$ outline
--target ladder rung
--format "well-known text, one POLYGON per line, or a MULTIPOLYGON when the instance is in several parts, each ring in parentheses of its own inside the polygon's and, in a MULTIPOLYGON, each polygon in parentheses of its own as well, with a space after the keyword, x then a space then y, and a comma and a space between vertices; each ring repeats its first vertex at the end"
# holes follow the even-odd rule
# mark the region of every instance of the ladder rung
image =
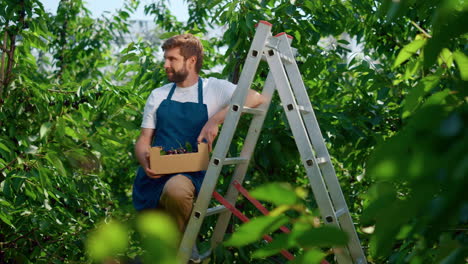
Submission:
POLYGON ((307 109, 303 106, 299 105, 297 106, 300 111, 301 112, 305 114, 308 113, 313 112, 309 109, 307 109))
POLYGON ((218 206, 210 208, 208 208, 206 215, 207 216, 208 216, 221 213, 226 211, 228 210, 225 206, 221 205, 218 205, 218 206))
POLYGON ((317 164, 319 164, 319 165, 327 163, 327 159, 323 157, 318 157, 320 158, 316 158, 317 164))
POLYGON ((242 112, 247 113, 253 114, 256 115, 264 114, 265 112, 265 110, 257 108, 243 107, 243 108, 242 112))
POLYGON ((223 163, 223 165, 227 165, 238 164, 245 163, 249 160, 246 158, 240 157, 237 157, 233 158, 226 158, 223 163))
POLYGON ((340 209, 335 212, 336 218, 338 218, 347 212, 348 212, 347 208, 342 208, 340 209))
POLYGON ((294 63, 294 58, 291 58, 287 56, 280 53, 280 57, 283 62, 287 64, 291 64, 294 63))
MULTIPOLYGON (((291 58, 280 53, 280 58, 282 62, 286 64, 290 64, 294 63, 295 59, 293 58, 291 58)), ((267 61, 267 55, 263 54, 261 59, 264 61, 267 61)))

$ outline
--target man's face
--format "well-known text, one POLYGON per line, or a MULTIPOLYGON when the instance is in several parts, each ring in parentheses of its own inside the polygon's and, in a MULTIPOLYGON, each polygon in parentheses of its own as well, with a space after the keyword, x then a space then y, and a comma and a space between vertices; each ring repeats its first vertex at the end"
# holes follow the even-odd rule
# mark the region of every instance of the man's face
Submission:
POLYGON ((187 65, 187 61, 180 53, 180 48, 176 47, 171 49, 166 50, 164 54, 165 62, 164 67, 169 81, 177 83, 182 82, 186 79, 189 73, 187 65))

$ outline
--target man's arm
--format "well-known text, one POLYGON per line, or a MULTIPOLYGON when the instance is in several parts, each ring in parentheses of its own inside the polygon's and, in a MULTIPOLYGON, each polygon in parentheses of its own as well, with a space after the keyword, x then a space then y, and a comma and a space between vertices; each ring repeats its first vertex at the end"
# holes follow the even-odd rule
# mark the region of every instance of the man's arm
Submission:
MULTIPOLYGON (((210 152, 212 149, 212 143, 216 137, 219 131, 219 125, 223 123, 227 113, 229 109, 229 106, 222 109, 215 114, 210 118, 202 129, 197 141, 201 142, 206 139, 210 152)), ((249 89, 246 101, 244 106, 253 108, 257 107, 266 101, 265 97, 254 90, 249 89)))
POLYGON ((137 159, 147 175, 152 178, 158 178, 162 176, 163 175, 156 175, 150 168, 149 156, 151 144, 153 137, 155 129, 147 128, 142 128, 141 133, 135 145, 135 154, 137 159))

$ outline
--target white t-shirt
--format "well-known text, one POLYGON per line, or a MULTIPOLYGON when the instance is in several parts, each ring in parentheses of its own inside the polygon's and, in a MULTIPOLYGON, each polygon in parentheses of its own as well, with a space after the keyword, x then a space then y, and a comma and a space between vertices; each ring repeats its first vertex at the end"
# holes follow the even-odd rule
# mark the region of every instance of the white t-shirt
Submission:
MULTIPOLYGON (((208 115, 208 119, 220 110, 228 105, 236 87, 237 86, 228 81, 211 77, 207 79, 203 78, 203 103, 207 105, 208 115)), ((166 99, 174 83, 169 83, 161 87, 153 90, 147 100, 144 110, 143 119, 141 127, 144 128, 150 128, 155 129, 157 121, 156 118, 156 112, 161 102, 166 99)), ((172 100, 180 102, 198 102, 198 82, 192 86, 183 88, 177 87, 176 88, 172 97, 172 100)))

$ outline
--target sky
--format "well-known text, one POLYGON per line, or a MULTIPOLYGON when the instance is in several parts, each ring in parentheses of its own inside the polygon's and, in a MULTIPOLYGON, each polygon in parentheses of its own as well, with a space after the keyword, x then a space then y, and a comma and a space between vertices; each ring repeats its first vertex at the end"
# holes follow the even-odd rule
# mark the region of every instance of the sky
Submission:
MULTIPOLYGON (((92 13, 94 17, 98 17, 105 11, 109 11, 113 14, 116 9, 122 8, 124 4, 125 0, 85 0, 85 5, 92 13)), ((188 21, 188 15, 187 4, 182 0, 170 0, 169 3, 169 7, 172 13, 177 17, 179 21, 188 21)), ((129 18, 136 20, 151 20, 154 18, 145 15, 143 7, 145 4, 157 1, 158 0, 142 0, 139 9, 129 18)), ((43 3, 45 10, 55 14, 60 0, 39 0, 43 3)))

